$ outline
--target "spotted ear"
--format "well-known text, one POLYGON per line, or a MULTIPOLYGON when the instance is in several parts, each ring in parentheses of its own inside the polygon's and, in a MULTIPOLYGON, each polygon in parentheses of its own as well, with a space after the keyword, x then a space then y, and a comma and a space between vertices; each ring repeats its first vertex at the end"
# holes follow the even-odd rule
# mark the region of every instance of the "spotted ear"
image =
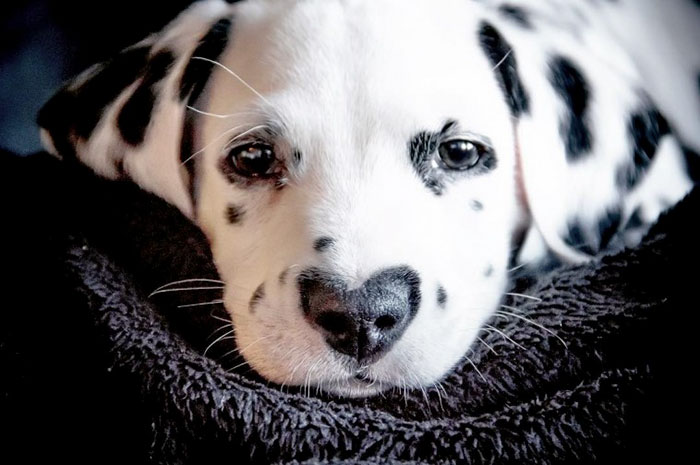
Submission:
POLYGON ((232 22, 232 6, 221 0, 206 0, 194 4, 161 31, 125 50, 109 61, 93 66, 65 85, 42 108, 38 117, 43 142, 47 150, 60 157, 77 159, 104 177, 112 179, 128 177, 146 190, 153 192, 179 208, 188 218, 193 216, 194 165, 188 161, 194 150, 196 138, 188 106, 195 106, 202 95, 214 65, 210 60, 217 60, 227 46, 232 22))
POLYGON ((521 201, 531 220, 517 259, 522 263, 537 263, 552 254, 561 262, 580 263, 589 260, 598 253, 635 244, 663 211, 684 197, 694 185, 688 170, 689 155, 684 153, 666 120, 640 88, 610 69, 591 62, 584 52, 576 53, 576 62, 564 52, 531 50, 521 45, 524 41, 509 43, 496 28, 484 22, 480 31, 481 45, 491 61, 511 112, 515 131, 518 176, 521 201))

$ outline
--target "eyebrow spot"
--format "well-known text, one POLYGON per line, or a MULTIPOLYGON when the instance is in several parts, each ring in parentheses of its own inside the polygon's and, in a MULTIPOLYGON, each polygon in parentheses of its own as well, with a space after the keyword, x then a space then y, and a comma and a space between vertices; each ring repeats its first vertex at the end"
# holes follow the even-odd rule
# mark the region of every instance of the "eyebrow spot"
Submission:
POLYGON ((315 240, 313 247, 318 252, 323 252, 327 250, 333 245, 335 241, 333 238, 327 237, 321 237, 315 240))

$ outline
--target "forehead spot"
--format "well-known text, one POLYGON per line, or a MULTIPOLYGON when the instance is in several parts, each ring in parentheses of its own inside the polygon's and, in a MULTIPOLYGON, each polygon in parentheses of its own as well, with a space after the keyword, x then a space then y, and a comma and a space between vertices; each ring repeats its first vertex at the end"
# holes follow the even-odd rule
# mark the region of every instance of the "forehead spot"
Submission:
POLYGON ((120 110, 117 119, 117 126, 123 140, 128 144, 134 147, 140 146, 144 142, 152 117, 157 100, 158 88, 161 82, 167 75, 171 67, 175 61, 175 57, 171 51, 163 49, 150 59, 140 83, 120 110))
POLYGON ((181 78, 179 96, 181 101, 187 102, 191 105, 197 100, 203 91, 216 65, 212 62, 218 61, 228 45, 233 23, 232 18, 222 18, 212 25, 205 35, 201 38, 197 46, 193 52, 181 78))

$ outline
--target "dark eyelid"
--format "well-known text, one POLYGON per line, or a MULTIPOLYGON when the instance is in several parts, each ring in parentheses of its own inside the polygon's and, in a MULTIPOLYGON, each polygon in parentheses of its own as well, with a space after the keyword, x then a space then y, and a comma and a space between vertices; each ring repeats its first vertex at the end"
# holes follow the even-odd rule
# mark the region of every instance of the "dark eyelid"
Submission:
POLYGON ((450 133, 454 128, 458 127, 458 122, 455 120, 448 120, 445 124, 440 132, 440 136, 444 136, 450 133))

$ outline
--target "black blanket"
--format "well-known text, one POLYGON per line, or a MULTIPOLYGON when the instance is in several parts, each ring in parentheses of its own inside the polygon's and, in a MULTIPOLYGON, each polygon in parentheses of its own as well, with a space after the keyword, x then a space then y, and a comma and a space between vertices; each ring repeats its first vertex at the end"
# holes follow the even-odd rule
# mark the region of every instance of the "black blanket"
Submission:
POLYGON ((438 387, 410 392, 389 392, 375 398, 348 400, 265 383, 235 356, 222 305, 182 306, 219 299, 219 289, 148 295, 161 285, 185 278, 217 278, 204 237, 172 208, 128 183, 101 181, 83 169, 40 155, 23 160, 4 154, 0 168, 7 217, 4 228, 5 303, 0 322, 1 404, 0 421, 6 442, 3 454, 21 453, 21 464, 43 455, 54 458, 90 459, 100 463, 388 463, 614 463, 636 460, 681 463, 692 448, 695 393, 697 299, 691 299, 697 280, 700 191, 696 191, 661 220, 639 247, 582 267, 559 269, 528 284, 524 292, 541 300, 513 295, 505 299, 504 313, 494 317, 464 361, 438 387))

